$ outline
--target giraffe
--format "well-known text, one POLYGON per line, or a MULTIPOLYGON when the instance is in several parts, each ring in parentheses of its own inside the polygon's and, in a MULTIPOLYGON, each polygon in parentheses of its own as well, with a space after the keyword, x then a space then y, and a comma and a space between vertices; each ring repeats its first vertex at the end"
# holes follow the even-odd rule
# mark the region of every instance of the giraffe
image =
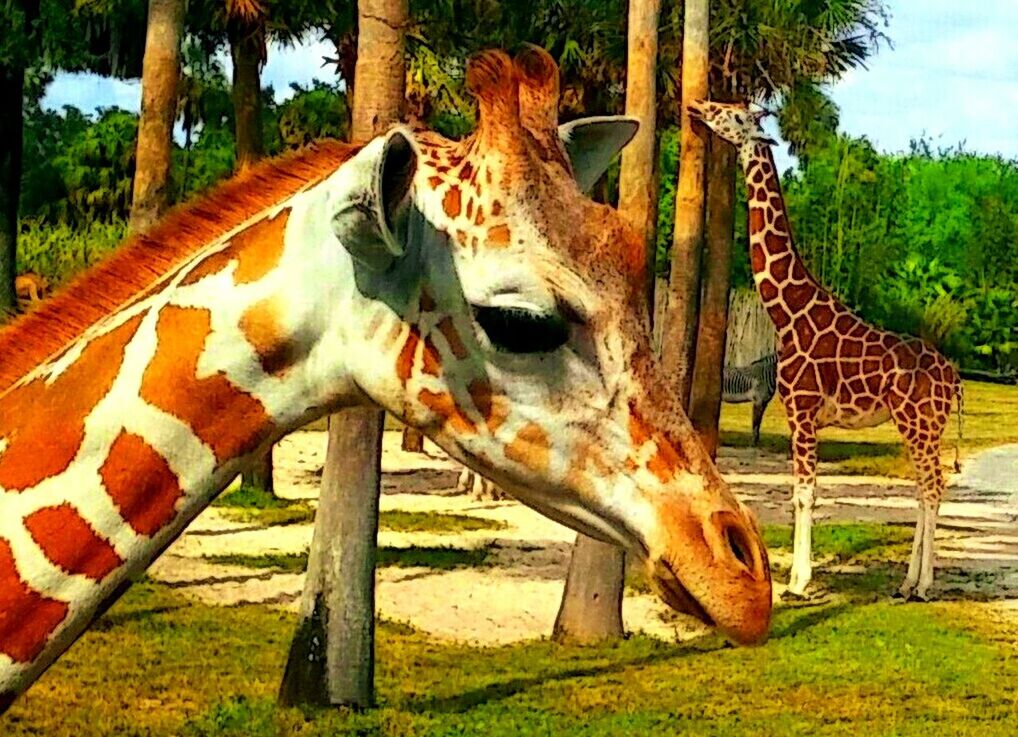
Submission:
POLYGON ((811 579, 811 529, 816 487, 817 431, 822 427, 864 428, 892 420, 905 441, 917 478, 918 514, 909 567, 897 596, 927 600, 934 575, 934 535, 944 484, 940 460, 941 437, 949 419, 953 400, 957 402, 960 443, 963 396, 960 376, 950 362, 924 341, 887 332, 866 323, 821 286, 804 265, 794 245, 771 148, 773 144, 759 125, 764 113, 751 112, 744 105, 704 102, 690 106, 691 116, 737 147, 747 186, 750 254, 756 287, 779 337, 778 390, 785 407, 791 433, 795 482, 793 500, 795 530, 789 592, 802 597, 811 579))
POLYGON ((631 550, 667 605, 694 615, 740 644, 759 642, 770 624, 771 584, 766 552, 756 519, 733 495, 697 439, 652 355, 642 288, 642 245, 615 211, 583 195, 636 130, 634 121, 612 116, 557 124, 558 70, 545 52, 528 46, 515 59, 500 51, 483 52, 467 65, 467 85, 478 105, 477 129, 461 142, 398 127, 358 148, 330 141, 250 168, 205 198, 184 207, 0 332, 0 624, 0 705, 7 708, 251 460, 288 432, 342 406, 378 406, 423 432, 456 460, 490 478, 525 504, 579 531, 631 550))

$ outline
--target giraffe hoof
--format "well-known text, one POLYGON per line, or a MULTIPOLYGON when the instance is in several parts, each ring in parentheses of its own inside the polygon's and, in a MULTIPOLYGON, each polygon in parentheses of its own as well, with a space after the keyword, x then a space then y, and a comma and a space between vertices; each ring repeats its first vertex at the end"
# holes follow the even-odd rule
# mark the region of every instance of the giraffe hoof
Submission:
POLYGON ((931 599, 926 592, 921 592, 911 588, 904 587, 891 594, 892 598, 904 602, 909 602, 913 601, 918 602, 929 602, 931 599))

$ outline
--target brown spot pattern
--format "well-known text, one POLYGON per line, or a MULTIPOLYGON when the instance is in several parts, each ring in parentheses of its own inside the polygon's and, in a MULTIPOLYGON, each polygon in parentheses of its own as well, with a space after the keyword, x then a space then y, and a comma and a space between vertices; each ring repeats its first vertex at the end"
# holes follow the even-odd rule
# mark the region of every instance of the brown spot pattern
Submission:
POLYGON ((46 557, 54 564, 68 573, 84 576, 99 582, 124 562, 109 542, 99 536, 86 520, 68 503, 58 505, 41 508, 28 515, 24 521, 26 529, 46 557))
POLYGON ((221 462, 253 450, 271 426, 270 419, 261 403, 248 394, 236 388, 221 371, 204 378, 197 378, 198 362, 211 331, 211 318, 208 310, 170 306, 162 310, 157 325, 158 349, 143 376, 140 395, 142 399, 176 417, 188 425, 199 439, 210 446, 217 460, 221 462))
POLYGON ((0 651, 18 663, 28 663, 35 659, 42 651, 48 638, 67 616, 69 608, 65 603, 45 596, 28 587, 18 574, 11 545, 7 540, 0 538, 0 651))
POLYGON ((67 368, 49 385, 41 378, 13 390, 0 400, 0 437, 7 440, 8 445, 0 455, 0 486, 9 491, 23 491, 65 470, 75 457, 84 438, 84 420, 103 397, 109 392, 120 369, 126 347, 135 333, 143 317, 138 316, 90 342, 72 365, 67 368))
POLYGON ((233 276, 234 283, 239 284, 251 283, 259 280, 276 267, 283 253, 285 229, 289 219, 290 209, 286 208, 272 218, 259 221, 232 237, 227 246, 198 263, 180 284, 185 285, 196 283, 206 276, 218 273, 229 266, 234 260, 238 263, 233 276))
POLYGON ((152 537, 176 517, 176 504, 183 496, 178 479, 162 456, 155 451, 144 439, 131 433, 121 432, 114 442, 107 458, 99 471, 105 488, 122 517, 136 533, 152 537))

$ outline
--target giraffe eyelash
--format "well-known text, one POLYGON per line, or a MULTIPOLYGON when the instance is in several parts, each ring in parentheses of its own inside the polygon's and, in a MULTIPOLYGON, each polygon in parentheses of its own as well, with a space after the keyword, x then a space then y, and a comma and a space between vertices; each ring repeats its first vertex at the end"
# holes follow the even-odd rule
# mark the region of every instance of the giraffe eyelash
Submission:
POLYGON ((564 345, 569 339, 569 326, 564 316, 556 311, 546 313, 514 307, 474 306, 475 319, 496 350, 517 354, 532 353, 549 353, 564 345))

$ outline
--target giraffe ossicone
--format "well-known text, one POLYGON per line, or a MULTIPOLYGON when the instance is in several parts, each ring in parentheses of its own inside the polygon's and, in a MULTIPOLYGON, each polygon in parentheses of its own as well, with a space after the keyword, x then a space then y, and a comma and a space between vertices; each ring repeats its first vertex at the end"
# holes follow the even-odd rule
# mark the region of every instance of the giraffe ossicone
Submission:
POLYGON ((329 142, 252 168, 207 197, 177 212, 0 334, 0 644, 0 696, 6 704, 25 689, 260 451, 307 421, 347 405, 377 405, 424 432, 456 460, 482 473, 528 505, 580 531, 624 546, 643 562, 666 602, 701 618, 739 642, 759 642, 770 624, 771 588, 766 552, 755 520, 732 494, 697 439, 652 355, 642 284, 643 246, 614 210, 586 199, 577 183, 593 181, 635 130, 630 119, 603 119, 556 128, 558 70, 546 53, 528 47, 515 60, 500 52, 483 53, 469 63, 466 80, 480 107, 477 130, 462 142, 398 127, 360 148, 329 142))
POLYGON ((863 428, 892 420, 903 437, 916 473, 919 510, 908 571, 898 593, 905 598, 927 599, 934 576, 934 542, 936 521, 945 486, 940 459, 941 439, 949 419, 953 401, 957 403, 960 444, 963 396, 960 376, 948 360, 923 340, 897 335, 869 325, 828 292, 811 276, 795 248, 769 139, 759 124, 764 113, 751 111, 745 105, 704 101, 690 106, 691 117, 737 148, 747 187, 750 258, 757 291, 777 331, 779 341, 778 388, 790 425, 795 481, 793 492, 794 525, 793 560, 788 589, 794 594, 803 595, 812 577, 811 552, 812 514, 816 498, 817 431, 824 427, 863 428))

